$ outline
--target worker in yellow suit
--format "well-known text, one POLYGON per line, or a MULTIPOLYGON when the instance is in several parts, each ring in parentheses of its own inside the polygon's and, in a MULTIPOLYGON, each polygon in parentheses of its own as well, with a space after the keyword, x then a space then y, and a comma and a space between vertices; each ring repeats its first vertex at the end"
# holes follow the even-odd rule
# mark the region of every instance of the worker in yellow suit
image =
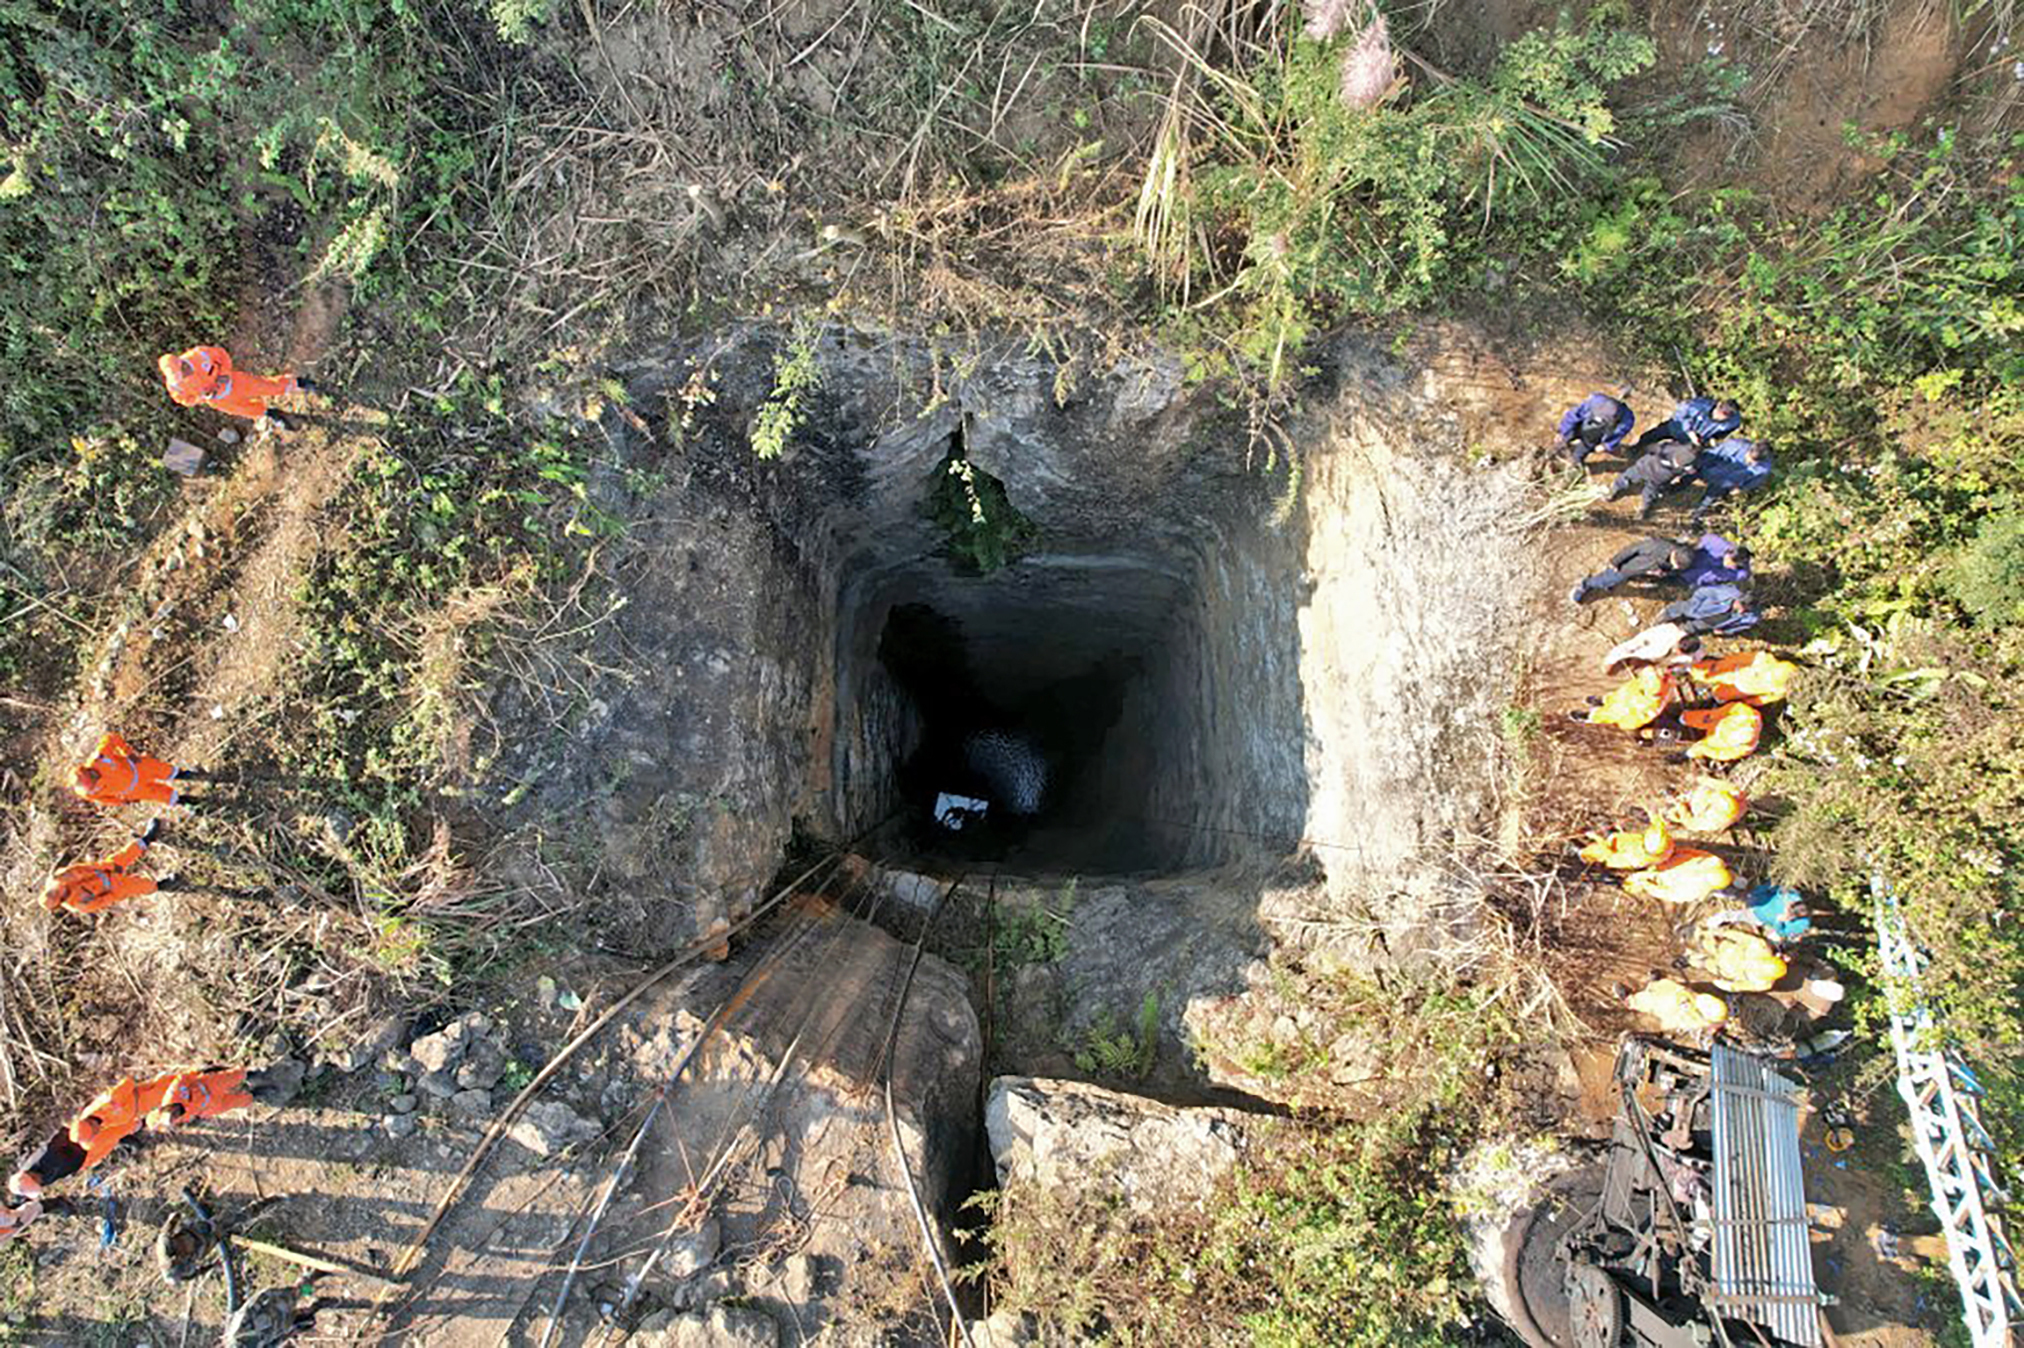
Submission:
POLYGON ((1713 853, 1690 847, 1675 847, 1666 860, 1656 865, 1626 875, 1621 883, 1628 893, 1676 905, 1687 905, 1699 902, 1732 883, 1733 877, 1725 862, 1713 853))
POLYGON ((1744 702, 1757 707, 1784 700, 1800 671, 1797 665, 1761 650, 1699 660, 1690 665, 1690 673, 1695 682, 1706 688, 1722 703, 1744 702))
POLYGON ((1670 978, 1658 978, 1625 1000, 1629 1008, 1656 1021, 1663 1033, 1672 1034, 1691 1034, 1715 1028, 1728 1019, 1728 1007, 1721 997, 1706 993, 1697 993, 1685 984, 1670 978))
POLYGON ((1674 694, 1674 677, 1656 667, 1646 667, 1638 671, 1600 699, 1590 699, 1595 704, 1591 710, 1569 712, 1570 719, 1589 724, 1612 726, 1629 731, 1638 730, 1660 717, 1674 694))
POLYGON ((1583 861, 1616 870, 1633 871, 1656 865, 1665 860, 1673 851, 1673 842, 1665 823, 1654 815, 1647 828, 1611 832, 1582 848, 1579 854, 1583 861))
POLYGON ((1685 728, 1702 732, 1702 737, 1686 750, 1686 758, 1722 762, 1738 761, 1756 750, 1761 737, 1763 722, 1762 713, 1754 706, 1744 702, 1731 702, 1716 708, 1690 710, 1680 713, 1680 722, 1685 728))
POLYGON ((1704 775, 1698 778, 1691 788, 1666 810, 1665 820, 1683 832, 1697 834, 1711 834, 1723 832, 1740 820, 1748 808, 1748 798, 1743 789, 1721 778, 1704 775))
POLYGON ((1769 990, 1785 977, 1788 966, 1764 937, 1752 931, 1733 925, 1702 926, 1696 937, 1693 953, 1694 963, 1705 970, 1718 988, 1732 992, 1763 992, 1769 990))

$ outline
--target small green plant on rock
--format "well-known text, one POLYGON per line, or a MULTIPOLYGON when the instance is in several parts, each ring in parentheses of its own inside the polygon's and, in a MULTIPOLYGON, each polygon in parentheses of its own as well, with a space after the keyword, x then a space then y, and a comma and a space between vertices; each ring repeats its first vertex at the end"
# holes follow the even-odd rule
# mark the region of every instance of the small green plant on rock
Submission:
POLYGON ((1014 561, 1039 537, 1037 527, 1012 504, 1001 481, 967 461, 959 439, 934 475, 924 508, 928 516, 946 535, 945 551, 960 570, 979 575, 989 575, 1014 561))
POLYGON ((1151 1073, 1157 1050, 1160 1007, 1159 993, 1150 990, 1140 1005, 1134 1023, 1120 1027, 1107 1009, 1100 1013, 1088 1030, 1084 1045, 1074 1056, 1078 1068, 1092 1075, 1139 1080, 1151 1073))
POLYGON ((755 454, 762 460, 771 460, 779 456, 806 419, 808 399, 821 384, 822 374, 817 358, 816 338, 814 332, 797 332, 793 339, 775 356, 774 387, 754 416, 751 424, 750 439, 755 454))

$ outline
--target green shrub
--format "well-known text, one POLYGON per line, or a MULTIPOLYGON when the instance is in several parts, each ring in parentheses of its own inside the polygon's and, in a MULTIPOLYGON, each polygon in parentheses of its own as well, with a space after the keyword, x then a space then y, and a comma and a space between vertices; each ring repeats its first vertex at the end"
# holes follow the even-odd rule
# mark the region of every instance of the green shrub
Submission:
POLYGON ((1974 538, 1946 573, 1945 584, 1955 600, 1985 626, 2002 626, 2024 617, 2024 512, 2012 511, 1985 519, 1974 538))
POLYGON ((554 0, 488 0, 489 13, 501 38, 508 42, 523 45, 530 41, 534 27, 549 22, 554 14, 554 0))
POLYGON ((1039 537, 1037 527, 1012 504, 1000 480, 970 463, 954 448, 936 471, 923 506, 924 513, 945 534, 945 552, 960 570, 985 576, 1011 563, 1039 537))
POLYGON ((1139 230, 1153 266, 1179 290, 1211 290, 1222 303, 1179 324, 1191 343, 1222 344, 1238 371, 1256 371, 1276 385, 1309 335, 1343 312, 1381 314, 1432 301, 1452 282, 1493 219, 1521 238, 1526 215, 1600 173, 1614 118, 1605 101, 1608 90, 1655 59, 1649 38, 1612 29, 1562 27, 1521 37, 1503 52, 1489 81, 1435 80, 1402 102, 1352 109, 1340 98, 1340 65, 1355 33, 1320 42, 1293 33, 1290 7, 1287 31, 1238 70, 1213 69, 1193 50, 1183 52, 1204 73, 1211 135, 1198 150, 1172 118, 1153 157, 1140 201, 1139 230))

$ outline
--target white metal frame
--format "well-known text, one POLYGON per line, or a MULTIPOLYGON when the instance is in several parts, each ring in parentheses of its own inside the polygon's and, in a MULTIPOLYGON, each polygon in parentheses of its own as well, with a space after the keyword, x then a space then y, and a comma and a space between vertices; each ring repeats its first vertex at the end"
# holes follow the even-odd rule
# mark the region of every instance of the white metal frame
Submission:
POLYGON ((1995 1180, 1990 1163, 1991 1141, 1980 1122, 1972 1081, 1943 1042, 1919 988, 1926 958, 1909 939, 1895 900, 1877 877, 1873 886, 1877 905, 1876 926, 1883 976, 1897 984, 1890 1030, 1899 1069, 1899 1089, 1910 1113, 1914 1142, 1924 1165, 1933 1197, 1932 1206, 1944 1229, 1952 1272, 1963 1296, 1964 1318, 1976 1348, 2007 1348, 2017 1342, 2014 1327, 2024 1323, 2024 1312, 2014 1282, 2015 1257, 1989 1202, 2008 1198, 1995 1180))

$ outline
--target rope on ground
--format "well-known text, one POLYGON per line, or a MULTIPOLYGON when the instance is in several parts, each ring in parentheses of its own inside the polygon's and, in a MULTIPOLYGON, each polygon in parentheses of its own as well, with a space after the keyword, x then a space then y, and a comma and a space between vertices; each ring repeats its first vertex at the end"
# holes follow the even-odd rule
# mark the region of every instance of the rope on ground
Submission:
MULTIPOLYGON (((709 933, 642 979, 584 1030, 562 1047, 496 1118, 424 1226, 395 1263, 391 1276, 403 1280, 420 1264, 428 1244, 481 1165, 520 1113, 570 1058, 634 1002, 673 973, 748 928, 779 905, 819 871, 842 864, 842 852, 827 855, 789 882, 729 928, 709 933)), ((406 1288, 406 1295, 396 1299, 397 1286, 385 1290, 373 1306, 374 1319, 392 1312, 425 1289, 427 1283, 406 1288)))
MULTIPOLYGON (((687 1206, 691 1209, 709 1203, 715 1186, 731 1164, 742 1131, 768 1107, 794 1061, 822 1003, 819 995, 809 994, 803 1014, 795 1032, 758 1099, 739 1112, 726 1127, 701 1178, 695 1181, 687 1206)), ((683 1220, 679 1214, 665 1229, 639 1268, 629 1275, 605 1341, 612 1342, 615 1329, 632 1308, 653 1268, 667 1251, 683 1220)), ((837 910, 847 911, 850 898, 871 886, 878 869, 875 865, 853 880, 837 910)), ((840 922, 824 948, 824 957, 816 962, 822 968, 847 934, 840 922)), ((791 942, 781 939, 774 948, 779 963, 784 963, 801 939, 799 935, 791 942)), ((884 903, 885 894, 879 890, 862 920, 869 921, 884 903)), ((814 1047, 817 1053, 825 1052, 842 1030, 840 1025, 814 1047)))
POLYGON ((561 1286, 552 1305, 548 1322, 540 1341, 540 1348, 549 1348, 561 1326, 563 1310, 591 1243, 611 1202, 629 1172, 652 1125, 686 1067, 736 1010, 743 1006, 771 975, 775 966, 769 962, 758 967, 718 1009, 668 1073, 621 1158, 608 1179, 576 1247, 561 1286))
POLYGON ((952 1315, 952 1321, 966 1348, 975 1348, 954 1292, 951 1277, 936 1240, 934 1227, 920 1194, 907 1156, 894 1102, 893 1079, 897 1046, 907 1000, 929 936, 946 904, 963 882, 964 877, 959 875, 942 894, 915 943, 908 968, 900 989, 886 1043, 883 1098, 895 1156, 930 1261, 952 1315))

